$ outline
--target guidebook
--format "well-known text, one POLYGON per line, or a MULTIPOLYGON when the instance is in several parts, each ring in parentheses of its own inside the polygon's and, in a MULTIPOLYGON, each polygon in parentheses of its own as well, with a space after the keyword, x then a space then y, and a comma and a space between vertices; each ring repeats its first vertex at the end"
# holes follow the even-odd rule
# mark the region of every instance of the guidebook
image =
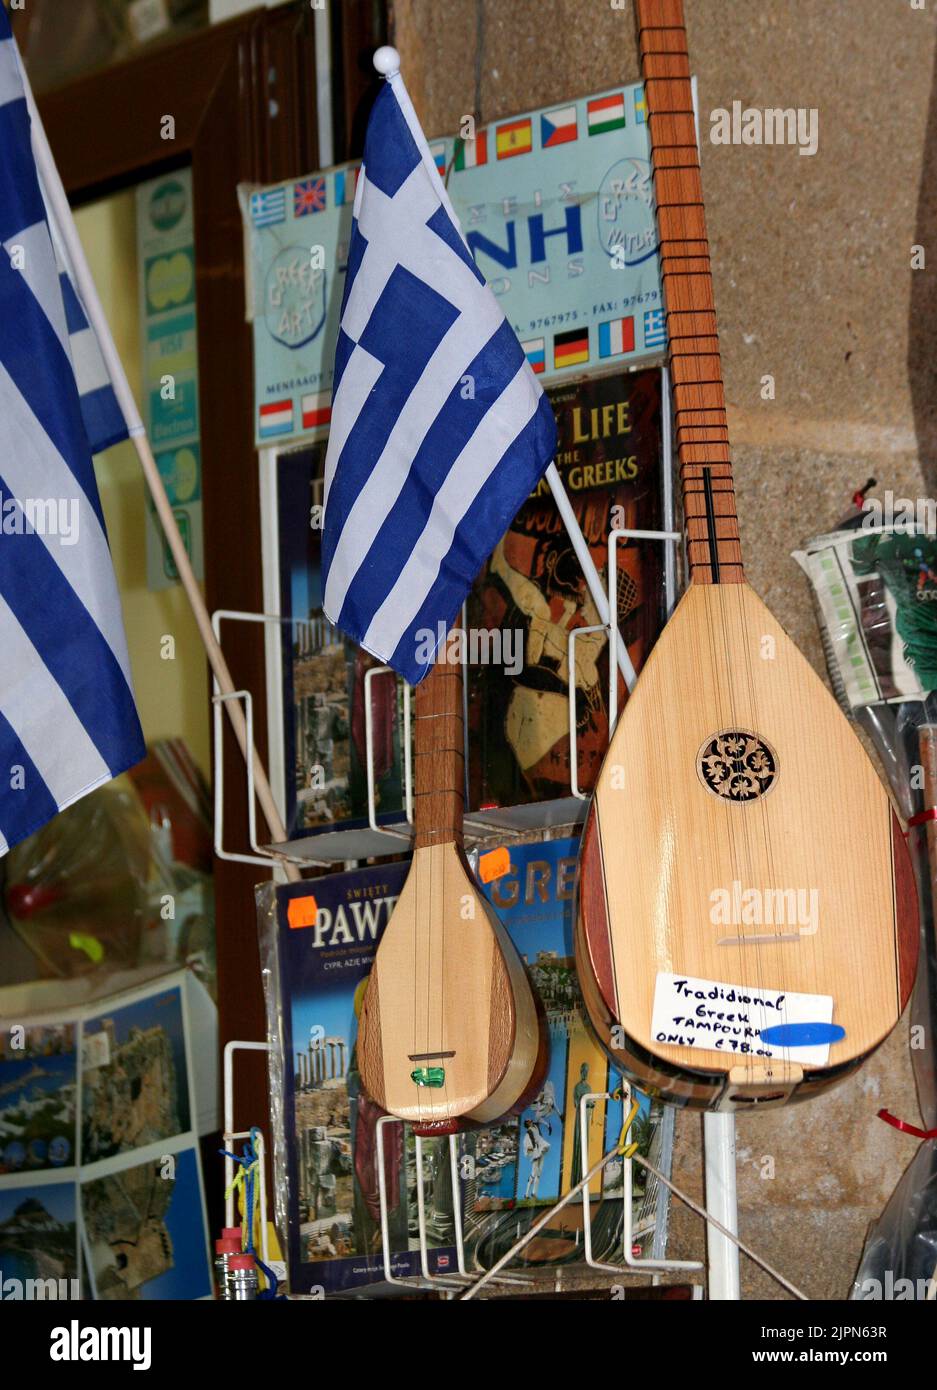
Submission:
MULTIPOLYGON (((325 440, 282 454, 277 461, 277 491, 286 807, 286 821, 290 839, 318 830, 366 824, 368 805, 366 766, 366 674, 381 663, 333 626, 322 610, 321 551, 321 518, 324 484, 325 440)), ((403 792, 401 682, 391 671, 372 678, 370 692, 376 816, 379 822, 402 820, 403 792)))
MULTIPOLYGON (((578 838, 509 846, 510 866, 506 874, 483 886, 528 968, 546 1015, 550 1047, 549 1069, 538 1094, 522 1114, 463 1139, 464 1209, 466 1256, 469 1267, 489 1268, 547 1208, 569 1192, 617 1141, 628 1108, 618 1091, 621 1081, 589 1030, 575 970, 572 936, 578 838), (580 1103, 586 1098, 586 1144, 579 1123, 580 1103)), ((620 1262, 624 1222, 624 1164, 615 1157, 589 1185, 593 1253, 597 1259, 620 1262)), ((631 1213, 633 1254, 657 1258, 664 1256, 669 1205, 667 1189, 633 1163, 631 1213)), ((577 1195, 525 1249, 520 1259, 532 1268, 583 1260, 583 1199, 577 1195)), ((673 1110, 634 1092, 641 1104, 629 1137, 660 1170, 669 1176, 673 1139, 673 1110)))
MULTIPOLYGON (((384 1281, 377 1124, 383 1112, 362 1092, 356 1047, 358 1014, 376 949, 405 880, 409 863, 392 863, 278 887, 266 883, 257 890, 261 937, 269 956, 268 1018, 271 1041, 271 1092, 279 1102, 277 1199, 287 1195, 278 1216, 286 1230, 290 1292, 297 1295, 335 1292, 384 1281)), ((394 1123, 384 1128, 387 1217, 394 1277, 420 1274, 415 1147, 409 1127, 394 1123)), ((448 1139, 424 1141, 424 1193, 432 1272, 444 1273, 456 1267, 448 1139)))
MULTIPOLYGON (((609 642, 607 632, 599 629, 598 613, 546 479, 525 502, 473 585, 467 604, 467 627, 490 639, 489 650, 496 658, 467 667, 469 795, 472 808, 514 805, 570 795, 569 686, 573 686, 579 788, 592 789, 608 744, 609 642), (576 642, 570 682, 569 640, 574 630, 582 631, 576 642)), ((660 373, 657 369, 581 380, 549 391, 558 429, 557 467, 600 577, 607 583, 609 534, 612 529, 660 530, 662 522, 660 373)), ((664 622, 664 553, 660 541, 620 541, 617 558, 617 611, 619 630, 636 670, 640 670, 664 622)), ((619 674, 618 707, 628 696, 619 674)))

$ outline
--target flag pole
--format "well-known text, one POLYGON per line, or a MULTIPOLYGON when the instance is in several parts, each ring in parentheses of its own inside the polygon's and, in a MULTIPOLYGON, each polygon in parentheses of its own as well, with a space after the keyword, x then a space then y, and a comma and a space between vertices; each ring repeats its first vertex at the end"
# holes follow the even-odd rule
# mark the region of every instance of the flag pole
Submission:
MULTIPOLYGON (((102 306, 47 139, 23 63, 19 64, 32 127, 34 149, 46 195, 54 212, 74 270, 81 299, 100 346, 129 435, 133 441, 160 523, 196 622, 220 695, 231 696, 236 692, 226 659, 213 631, 210 617, 197 581, 145 429, 102 306)), ((245 763, 252 762, 256 795, 269 828, 271 841, 283 842, 288 836, 275 802, 266 772, 254 745, 248 745, 246 721, 240 702, 229 698, 223 701, 245 763)), ((289 878, 295 881, 301 877, 295 866, 287 862, 283 866, 289 878)))
MULTIPOLYGON (((558 510, 580 565, 601 622, 609 629, 612 621, 607 594, 555 463, 551 461, 545 475, 558 510)), ((421 138, 417 141, 423 161, 442 192, 442 199, 450 215, 458 226, 458 219, 424 136, 400 71, 400 53, 393 46, 381 46, 373 55, 374 67, 393 87, 402 109, 410 112, 421 138)), ((621 639, 616 643, 619 668, 629 691, 634 687, 637 677, 625 642, 621 639)))

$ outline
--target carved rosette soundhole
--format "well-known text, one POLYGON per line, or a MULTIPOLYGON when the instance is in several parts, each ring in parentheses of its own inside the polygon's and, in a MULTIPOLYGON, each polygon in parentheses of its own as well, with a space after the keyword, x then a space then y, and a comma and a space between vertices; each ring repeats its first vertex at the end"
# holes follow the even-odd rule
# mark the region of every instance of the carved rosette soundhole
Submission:
POLYGON ((723 730, 704 742, 697 756, 697 771, 702 783, 712 794, 725 801, 740 803, 747 803, 763 797, 775 786, 778 776, 778 762, 776 752, 764 739, 747 730, 723 730))

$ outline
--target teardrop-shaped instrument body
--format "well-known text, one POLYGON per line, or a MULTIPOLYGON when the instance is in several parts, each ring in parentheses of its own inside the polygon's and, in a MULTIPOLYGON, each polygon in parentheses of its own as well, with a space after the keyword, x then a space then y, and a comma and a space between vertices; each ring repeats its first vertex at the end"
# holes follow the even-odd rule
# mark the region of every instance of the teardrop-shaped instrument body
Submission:
POLYGON ((513 1109, 530 1088, 540 1053, 540 1027, 531 988, 521 962, 497 915, 474 882, 462 852, 452 842, 416 850, 410 873, 379 945, 362 1008, 359 1030, 359 1062, 364 1085, 378 1105, 420 1127, 446 1127, 460 1120, 487 1124, 513 1109))
POLYGON ((407 880, 378 946, 359 1021, 358 1053, 364 1087, 379 1106, 429 1133, 452 1132, 467 1125, 489 1123, 522 1106, 539 1085, 547 1066, 546 1030, 523 963, 497 915, 474 880, 462 849, 464 750, 461 667, 441 659, 417 689, 415 707, 414 802, 415 848, 407 880))
POLYGON ((578 967, 592 1023, 615 1062, 636 1082, 679 1103, 708 1107, 803 1097, 847 1074, 887 1036, 905 1007, 914 977, 918 938, 915 884, 906 844, 885 788, 836 701, 747 583, 693 583, 664 630, 624 708, 598 780, 583 837, 576 942, 578 967), (796 1045, 774 1058, 758 1055, 761 1027, 789 1021, 767 1002, 779 993, 832 997, 832 1022, 845 1030, 822 1064, 804 1062, 796 1045), (666 1029, 652 1027, 658 978, 675 976, 733 986, 736 998, 686 996, 686 1007, 666 1029), (763 1001, 761 1007, 741 1004, 742 996, 763 1001))

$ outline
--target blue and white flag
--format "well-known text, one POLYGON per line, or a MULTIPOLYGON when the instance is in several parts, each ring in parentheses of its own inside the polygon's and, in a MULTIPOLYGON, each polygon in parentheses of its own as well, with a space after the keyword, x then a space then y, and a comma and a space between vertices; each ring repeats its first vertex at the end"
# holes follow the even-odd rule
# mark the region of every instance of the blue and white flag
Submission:
POLYGON ((335 364, 333 407, 326 463, 323 568, 325 613, 337 626, 415 685, 425 676, 476 575, 555 454, 556 428, 552 410, 512 329, 473 260, 406 93, 386 81, 371 113, 357 188, 335 364))
POLYGON ((126 435, 95 340, 65 264, 57 256, 38 177, 26 100, 6 11, 0 6, 0 323, 0 854, 47 822, 54 814, 141 759, 145 750, 135 705, 120 605, 91 458, 92 450, 126 435))

